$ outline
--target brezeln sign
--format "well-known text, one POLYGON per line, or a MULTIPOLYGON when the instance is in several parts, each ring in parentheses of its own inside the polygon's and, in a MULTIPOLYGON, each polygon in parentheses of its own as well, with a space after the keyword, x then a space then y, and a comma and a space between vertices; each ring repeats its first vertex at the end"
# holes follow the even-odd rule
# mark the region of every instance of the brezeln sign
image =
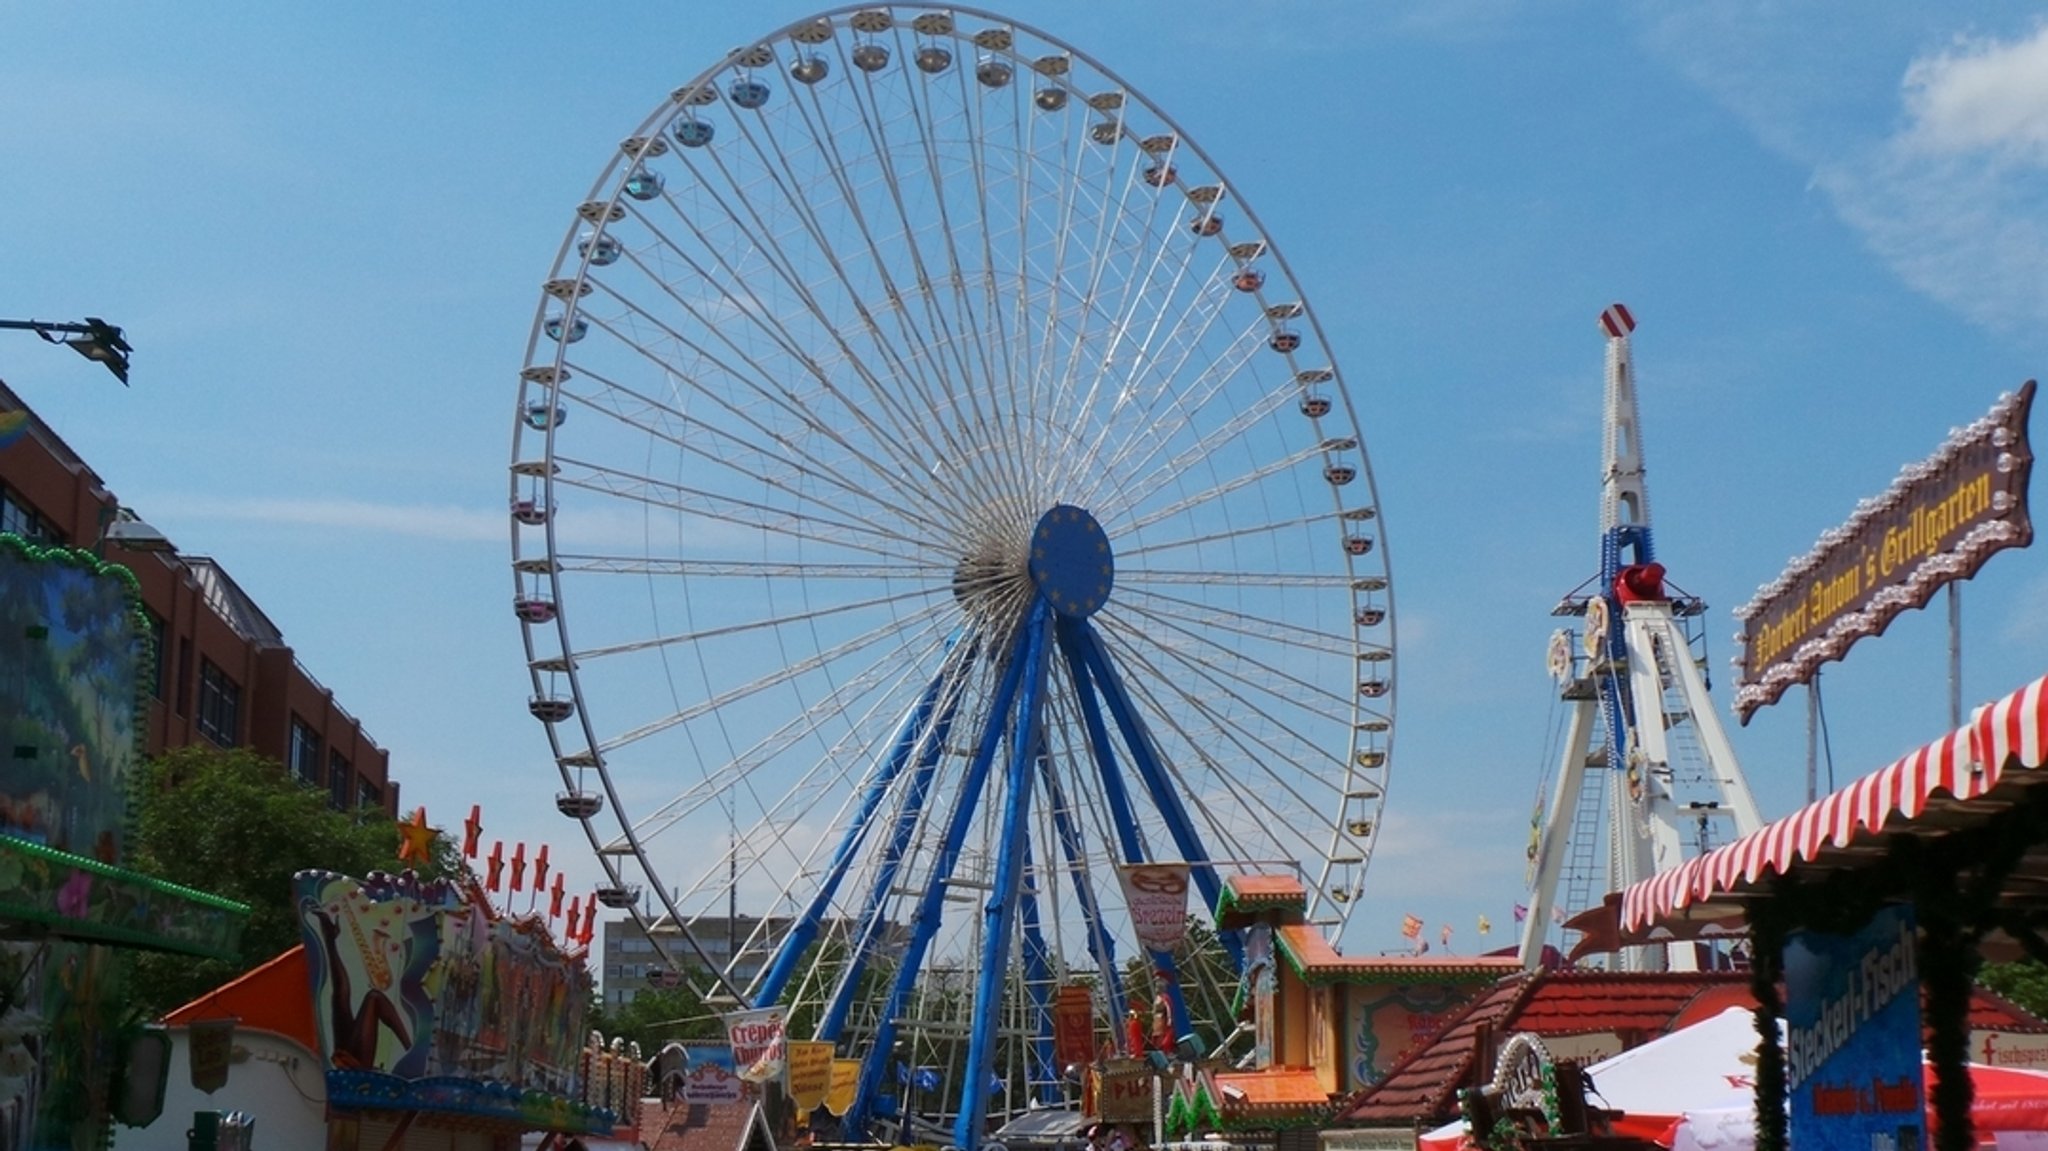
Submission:
POLYGON ((1816 546, 1735 613, 1742 624, 1735 711, 1745 725, 1755 710, 1773 703, 1792 685, 1809 682, 1822 662, 1841 659, 1858 639, 1882 633, 1896 615, 1922 607, 1944 584, 1971 577, 1996 551, 2028 545, 2033 537, 2026 496, 2033 457, 2026 430, 2036 382, 2029 380, 2016 392, 2002 397, 1986 416, 1955 432, 1934 456, 1906 467, 1884 495, 1864 501, 1846 523, 1824 533, 1816 546))

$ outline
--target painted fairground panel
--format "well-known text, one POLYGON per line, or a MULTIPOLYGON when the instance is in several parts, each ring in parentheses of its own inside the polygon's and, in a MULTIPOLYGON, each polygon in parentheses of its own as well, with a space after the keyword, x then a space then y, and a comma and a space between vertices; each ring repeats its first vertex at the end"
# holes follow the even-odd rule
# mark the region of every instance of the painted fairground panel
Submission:
POLYGON ((609 1130, 611 1117, 581 1104, 585 1001, 581 965, 560 952, 540 922, 502 918, 445 881, 421 881, 411 873, 356 878, 309 870, 294 877, 322 1055, 327 1061, 331 1105, 342 1107, 406 1107, 526 1121, 559 1129, 609 1130))
MULTIPOLYGON (((37 935, 68 920, 86 920, 110 908, 101 875, 66 863, 66 852, 112 863, 120 860, 129 780, 134 761, 140 636, 131 577, 122 569, 106 567, 85 552, 40 547, 0 534, 0 756, 0 837, 0 918, 37 935)), ((53 939, 0 944, 0 1147, 69 1148, 80 1131, 95 1141, 105 1126, 117 1038, 118 965, 107 947, 53 939)))
POLYGON ((132 579, 123 569, 104 567, 84 552, 33 547, 10 535, 0 535, 0 753, 8 757, 0 778, 0 834, 112 863, 120 860, 129 780, 135 760, 138 675, 143 641, 135 613, 132 579))

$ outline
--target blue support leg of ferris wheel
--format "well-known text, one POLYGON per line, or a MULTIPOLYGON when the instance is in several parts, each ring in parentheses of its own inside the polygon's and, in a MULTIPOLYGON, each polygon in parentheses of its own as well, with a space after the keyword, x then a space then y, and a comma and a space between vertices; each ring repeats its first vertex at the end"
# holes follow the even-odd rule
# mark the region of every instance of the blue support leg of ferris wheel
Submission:
POLYGON ((1134 863, 1145 862, 1145 855, 1134 809, 1101 713, 1100 704, 1092 687, 1092 677, 1082 645, 1079 622, 1060 617, 1055 623, 1055 630, 1081 712, 1091 754, 1095 762, 1125 862, 1134 863))
MULTIPOLYGON (((1050 952, 1041 926, 1036 884, 1032 878, 1038 871, 1028 835, 1024 844, 1024 869, 1026 877, 1020 890, 1020 922, 1024 976, 1032 1023, 1025 1078, 1027 1086, 1036 1082, 1038 1103, 1053 1105, 1061 1101, 1054 1046, 1051 984, 1054 977, 1050 952)), ((1042 753, 1033 760, 1043 762, 1042 753)))
POLYGON ((939 693, 946 680, 954 640, 949 639, 938 669, 915 705, 906 712, 885 759, 872 771, 855 812, 809 904, 792 924, 754 995, 756 1004, 777 1003, 803 952, 816 940, 821 924, 881 802, 929 730, 939 693))
POLYGON ((1018 692, 1034 634, 1043 631, 1045 611, 1041 601, 1008 654, 1001 679, 991 703, 976 751, 965 773, 938 852, 911 923, 911 937, 879 1019, 871 1047, 863 1059, 853 1104, 844 1118, 845 1129, 857 1138, 864 1137, 873 1101, 878 1097, 896 1039, 897 1022, 910 998, 926 954, 942 919, 944 898, 966 836, 977 815, 981 793, 1018 692))
MULTIPOLYGON (((1025 845, 1030 831, 1028 819, 1033 788, 1032 771, 1043 715, 1047 663, 1046 604, 1040 599, 1025 630, 1022 673, 1017 707, 1011 719, 1013 736, 1008 768, 993 889, 984 911, 981 960, 955 1126, 955 1144, 970 1151, 981 1146, 992 1078, 996 1032, 1001 1021, 1004 984, 1009 972, 1009 955, 1024 873, 1025 845)), ((991 714, 991 726, 1001 724, 1001 715, 991 714)))
MULTIPOLYGON (((1221 893, 1220 881, 1206 849, 1173 783, 1156 757, 1151 739, 1095 630, 1083 621, 1077 629, 1079 648, 1093 675, 1094 683, 1117 726, 1140 777, 1190 871, 1204 902, 1204 911, 1217 907, 1221 893)), ((1169 979, 1170 993, 1174 1001, 1176 1035, 1186 1034, 1189 1023, 1176 979, 1169 979)), ((1235 933, 1226 933, 1221 938, 1236 970, 1243 970, 1242 942, 1235 933)))
POLYGON ((951 731, 967 669, 975 656, 971 650, 941 698, 942 706, 931 737, 921 749, 874 880, 856 922, 858 934, 850 960, 828 1004, 817 1033, 819 1039, 838 1041, 860 987, 860 980, 884 927, 884 911, 915 828, 921 819, 935 779, 938 760, 951 731))
POLYGON ((1090 953, 1103 984, 1105 1008, 1111 1021, 1123 1019, 1125 999, 1121 973, 1117 968, 1114 938, 1103 921, 1099 902, 1089 878, 1082 838, 1050 760, 1041 759, 1041 770, 1056 835, 1083 914, 1090 953))

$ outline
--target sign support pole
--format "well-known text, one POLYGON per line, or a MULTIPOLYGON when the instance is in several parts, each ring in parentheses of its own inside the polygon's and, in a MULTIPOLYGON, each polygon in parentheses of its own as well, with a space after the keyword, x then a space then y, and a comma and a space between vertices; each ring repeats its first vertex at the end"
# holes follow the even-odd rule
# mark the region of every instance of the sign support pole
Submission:
POLYGON ((1950 726, 1952 730, 1962 727, 1961 656, 1961 621, 1960 588, 1957 582, 1946 584, 1949 633, 1948 659, 1949 663, 1949 682, 1950 726))
POLYGON ((1819 709, 1818 686, 1819 674, 1817 671, 1807 685, 1806 732, 1806 801, 1809 805, 1817 800, 1818 774, 1818 723, 1819 709))

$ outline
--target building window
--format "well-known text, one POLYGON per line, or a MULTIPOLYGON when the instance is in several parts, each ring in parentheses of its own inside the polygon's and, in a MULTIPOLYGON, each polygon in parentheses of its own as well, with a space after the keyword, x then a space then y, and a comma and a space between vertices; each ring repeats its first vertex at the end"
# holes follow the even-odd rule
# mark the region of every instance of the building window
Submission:
POLYGON ((166 622, 163 617, 145 607, 143 612, 146 623, 145 675, 151 699, 163 700, 168 656, 166 640, 166 622))
POLYGON ((359 781, 357 795, 357 806, 360 810, 364 808, 381 810, 383 806, 382 788, 366 779, 359 781))
POLYGON ((42 543, 62 543, 62 539, 52 524, 13 491, 0 486, 0 531, 16 535, 26 540, 42 543))
POLYGON ((178 660, 176 690, 175 712, 182 717, 191 714, 191 679, 193 655, 190 637, 180 637, 178 647, 178 660))
POLYGON ((201 657, 197 726, 200 733, 221 747, 236 747, 239 722, 240 686, 209 659, 201 657))
POLYGON ((323 743, 320 733, 295 714, 291 716, 288 755, 288 768, 293 778, 304 784, 318 786, 322 778, 320 769, 323 743))
POLYGON ((351 803, 355 794, 355 780, 349 760, 336 752, 330 754, 328 772, 331 805, 338 811, 352 811, 351 803))

